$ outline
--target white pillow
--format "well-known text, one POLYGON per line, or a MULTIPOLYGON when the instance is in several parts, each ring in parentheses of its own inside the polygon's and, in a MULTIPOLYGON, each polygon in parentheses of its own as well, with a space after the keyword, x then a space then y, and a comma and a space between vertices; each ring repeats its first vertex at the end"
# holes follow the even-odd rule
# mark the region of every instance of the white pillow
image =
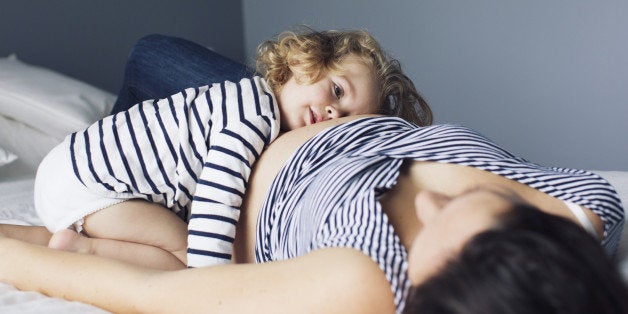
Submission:
MULTIPOLYGON (((0 176, 7 176, 7 171, 27 170, 28 174, 33 176, 39 164, 46 154, 55 146, 63 140, 52 136, 33 128, 21 122, 15 121, 0 114, 0 146, 16 155, 18 159, 10 165, 5 166, 0 173, 0 176)), ((0 178, 1 181, 5 178, 0 178)))
POLYGON ((16 159, 17 159, 17 156, 10 152, 0 147, 0 166, 10 163, 16 159))
POLYGON ((109 114, 115 100, 115 96, 107 92, 85 83, 48 69, 27 64, 20 61, 15 55, 0 59, 0 114, 26 124, 45 133, 60 139, 71 133, 85 128, 95 121, 109 114))

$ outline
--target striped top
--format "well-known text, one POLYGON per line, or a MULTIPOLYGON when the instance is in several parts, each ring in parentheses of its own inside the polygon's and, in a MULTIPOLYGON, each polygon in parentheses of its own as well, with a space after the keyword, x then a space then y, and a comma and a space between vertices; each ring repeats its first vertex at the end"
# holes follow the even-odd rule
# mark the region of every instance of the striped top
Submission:
POLYGON ((102 119, 85 130, 69 136, 70 147, 74 172, 81 182, 92 191, 106 197, 119 198, 138 198, 160 204, 172 210, 184 219, 189 219, 188 246, 188 266, 196 267, 229 262, 232 254, 232 246, 241 203, 252 166, 266 146, 279 134, 279 112, 274 96, 264 80, 257 77, 236 83, 228 82, 195 88, 190 88, 164 99, 144 101, 123 112, 102 119))
POLYGON ((288 259, 319 249, 329 247, 350 247, 364 252, 380 266, 390 283, 398 313, 402 311, 410 284, 407 275, 407 257, 406 252, 378 201, 381 195, 394 186, 403 160, 432 161, 464 165, 488 171, 525 184, 558 198, 588 207, 604 220, 604 239, 602 243, 609 253, 615 252, 624 220, 622 205, 614 189, 601 177, 585 171, 536 165, 514 156, 473 131, 464 127, 449 125, 418 127, 394 117, 375 117, 355 120, 326 130, 304 144, 291 158, 277 176, 271 187, 259 217, 255 253, 258 262, 288 259))

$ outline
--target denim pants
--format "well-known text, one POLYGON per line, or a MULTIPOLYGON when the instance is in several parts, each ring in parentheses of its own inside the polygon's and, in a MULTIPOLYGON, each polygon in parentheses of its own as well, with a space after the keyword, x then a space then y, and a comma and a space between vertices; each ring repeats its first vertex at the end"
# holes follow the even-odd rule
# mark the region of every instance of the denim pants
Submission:
POLYGON ((176 93, 189 87, 197 87, 227 80, 236 82, 245 77, 251 77, 254 73, 244 65, 221 55, 207 48, 193 42, 184 39, 155 34, 143 37, 135 44, 128 58, 124 75, 123 84, 111 114, 126 110, 135 104, 148 99, 161 99, 176 93))

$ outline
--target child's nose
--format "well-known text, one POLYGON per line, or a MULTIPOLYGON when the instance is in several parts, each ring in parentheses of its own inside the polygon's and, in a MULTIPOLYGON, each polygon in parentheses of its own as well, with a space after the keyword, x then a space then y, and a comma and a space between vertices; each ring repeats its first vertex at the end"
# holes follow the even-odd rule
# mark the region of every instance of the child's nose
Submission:
POLYGON ((328 105, 325 107, 325 111, 327 115, 325 120, 338 118, 342 117, 342 116, 339 110, 332 105, 328 105))

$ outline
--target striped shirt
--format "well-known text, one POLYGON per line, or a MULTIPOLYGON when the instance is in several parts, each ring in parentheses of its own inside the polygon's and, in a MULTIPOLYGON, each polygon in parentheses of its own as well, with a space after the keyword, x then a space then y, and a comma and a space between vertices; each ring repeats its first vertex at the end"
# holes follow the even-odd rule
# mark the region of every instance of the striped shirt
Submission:
POLYGON ((318 249, 330 247, 350 247, 364 252, 380 266, 390 283, 398 313, 402 311, 410 284, 407 274, 407 257, 406 252, 378 201, 379 197, 394 186, 403 160, 429 161, 458 164, 485 170, 522 183, 560 199, 588 207, 604 220, 604 238, 602 243, 609 253, 614 252, 618 244, 624 219, 622 205, 614 189, 601 177, 586 171, 536 165, 514 156, 473 131, 463 127, 450 125, 418 127, 397 118, 387 117, 376 117, 356 120, 326 130, 307 142, 294 154, 274 180, 259 217, 255 253, 257 262, 289 259, 318 249))
POLYGON ((144 101, 123 112, 104 118, 83 131, 72 134, 69 138, 73 169, 79 180, 91 190, 106 197, 119 198, 138 198, 160 204, 170 209, 188 222, 188 267, 196 267, 229 262, 242 200, 252 166, 267 145, 279 134, 279 112, 274 96, 264 80, 258 77, 242 80, 238 83, 227 82, 188 89, 164 99, 144 101))

